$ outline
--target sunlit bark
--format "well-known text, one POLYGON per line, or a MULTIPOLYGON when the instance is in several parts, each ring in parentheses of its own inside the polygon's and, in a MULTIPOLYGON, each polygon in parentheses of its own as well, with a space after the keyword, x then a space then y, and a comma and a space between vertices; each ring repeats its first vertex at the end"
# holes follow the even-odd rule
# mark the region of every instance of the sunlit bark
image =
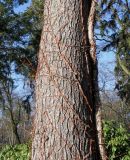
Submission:
POLYGON ((94 81, 95 61, 90 53, 91 45, 90 39, 88 36, 88 23, 92 0, 45 0, 44 15, 44 25, 41 37, 40 49, 38 57, 38 66, 36 78, 36 105, 35 128, 34 138, 32 148, 32 160, 100 160, 96 126, 95 89, 94 81))

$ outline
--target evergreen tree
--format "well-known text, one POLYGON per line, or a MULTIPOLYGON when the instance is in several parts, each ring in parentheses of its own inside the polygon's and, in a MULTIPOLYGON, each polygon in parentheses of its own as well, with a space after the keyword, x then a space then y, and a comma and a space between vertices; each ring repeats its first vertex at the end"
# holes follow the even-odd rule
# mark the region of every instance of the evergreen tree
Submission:
POLYGON ((26 45, 23 46, 24 52, 18 54, 16 64, 16 71, 21 73, 27 77, 31 80, 33 80, 35 76, 36 72, 37 64, 37 54, 39 49, 39 45, 40 41, 41 31, 43 24, 42 17, 43 19, 43 1, 39 0, 40 1, 33 0, 31 5, 22 15, 21 13, 21 18, 20 23, 21 21, 21 26, 22 26, 25 32, 24 34, 27 36, 27 41, 26 45))
MULTIPOLYGON (((38 29, 34 29, 34 27, 32 24, 36 23, 36 21, 37 15, 36 15, 31 7, 25 12, 21 13, 16 13, 14 8, 20 5, 21 5, 27 1, 5 0, 4 1, 0 1, 0 107, 2 107, 3 115, 7 112, 9 112, 11 124, 13 129, 13 132, 16 136, 17 140, 20 144, 19 134, 18 136, 17 126, 19 122, 15 122, 14 109, 17 106, 13 103, 14 101, 13 96, 13 92, 15 88, 14 80, 12 77, 12 69, 15 68, 15 72, 22 74, 28 78, 30 78, 30 70, 36 69, 36 52, 38 44, 38 40, 37 35, 38 29), (4 105, 7 104, 9 105, 4 105)), ((30 106, 29 101, 30 96, 28 95, 26 98, 25 96, 23 101, 21 98, 21 105, 29 116, 31 110, 30 106)))
POLYGON ((15 13, 14 8, 26 2, 27 1, 21 1, 5 0, 0 2, 0 54, 0 69, 1 75, 0 73, 1 78, 5 78, 8 73, 10 69, 9 69, 12 63, 15 67, 15 71, 24 75, 29 78, 34 78, 35 70, 36 72, 37 60, 37 55, 39 44, 41 31, 42 23, 41 25, 41 20, 42 14, 39 8, 42 9, 43 3, 44 2, 38 1, 33 1, 32 4, 25 12, 21 13, 15 13))

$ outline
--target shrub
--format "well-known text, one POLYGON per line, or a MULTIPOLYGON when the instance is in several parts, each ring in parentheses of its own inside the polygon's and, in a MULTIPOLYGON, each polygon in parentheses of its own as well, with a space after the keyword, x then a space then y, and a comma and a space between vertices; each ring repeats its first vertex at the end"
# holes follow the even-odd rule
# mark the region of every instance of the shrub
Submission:
POLYGON ((113 121, 108 121, 104 122, 104 129, 103 127, 104 133, 106 146, 109 157, 109 160, 130 160, 130 135, 123 125, 124 124, 119 124, 113 121))
POLYGON ((29 160, 29 146, 25 144, 21 144, 17 145, 13 145, 15 146, 8 145, 4 146, 0 151, 0 160, 29 160))

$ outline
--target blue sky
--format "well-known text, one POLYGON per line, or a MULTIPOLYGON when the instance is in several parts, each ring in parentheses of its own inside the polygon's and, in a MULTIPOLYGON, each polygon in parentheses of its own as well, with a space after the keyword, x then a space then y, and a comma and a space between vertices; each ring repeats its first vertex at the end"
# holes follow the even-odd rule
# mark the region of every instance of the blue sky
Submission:
POLYGON ((18 6, 14 9, 15 11, 15 12, 19 13, 25 11, 27 8, 28 7, 31 5, 31 0, 28 0, 28 3, 26 3, 23 5, 18 6))
POLYGON ((115 54, 112 52, 100 52, 99 58, 98 59, 99 75, 99 82, 100 82, 99 84, 102 89, 103 82, 101 81, 103 80, 105 81, 106 79, 106 84, 105 89, 108 90, 113 91, 115 87, 115 81, 114 72, 116 57, 115 59, 115 54))

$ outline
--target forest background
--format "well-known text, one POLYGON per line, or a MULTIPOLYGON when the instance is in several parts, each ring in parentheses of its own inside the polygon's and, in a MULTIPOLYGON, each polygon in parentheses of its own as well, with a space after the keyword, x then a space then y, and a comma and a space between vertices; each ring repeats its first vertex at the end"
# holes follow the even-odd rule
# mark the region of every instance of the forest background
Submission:
MULTIPOLYGON (((35 76, 37 65, 37 54, 39 46, 41 31, 43 25, 42 21, 43 17, 44 3, 42 0, 34 0, 30 1, 24 0, 1 0, 0 3, 0 159, 5 159, 9 158, 13 160, 22 158, 25 159, 29 159, 30 155, 31 142, 33 123, 33 119, 35 111, 35 76)), ((95 37, 97 46, 97 50, 99 73, 100 94, 102 102, 102 113, 104 128, 104 133, 106 146, 109 157, 109 159, 115 159, 128 160, 130 157, 130 86, 130 13, 130 2, 127 0, 100 0, 97 6, 97 10, 95 22, 95 37)))

